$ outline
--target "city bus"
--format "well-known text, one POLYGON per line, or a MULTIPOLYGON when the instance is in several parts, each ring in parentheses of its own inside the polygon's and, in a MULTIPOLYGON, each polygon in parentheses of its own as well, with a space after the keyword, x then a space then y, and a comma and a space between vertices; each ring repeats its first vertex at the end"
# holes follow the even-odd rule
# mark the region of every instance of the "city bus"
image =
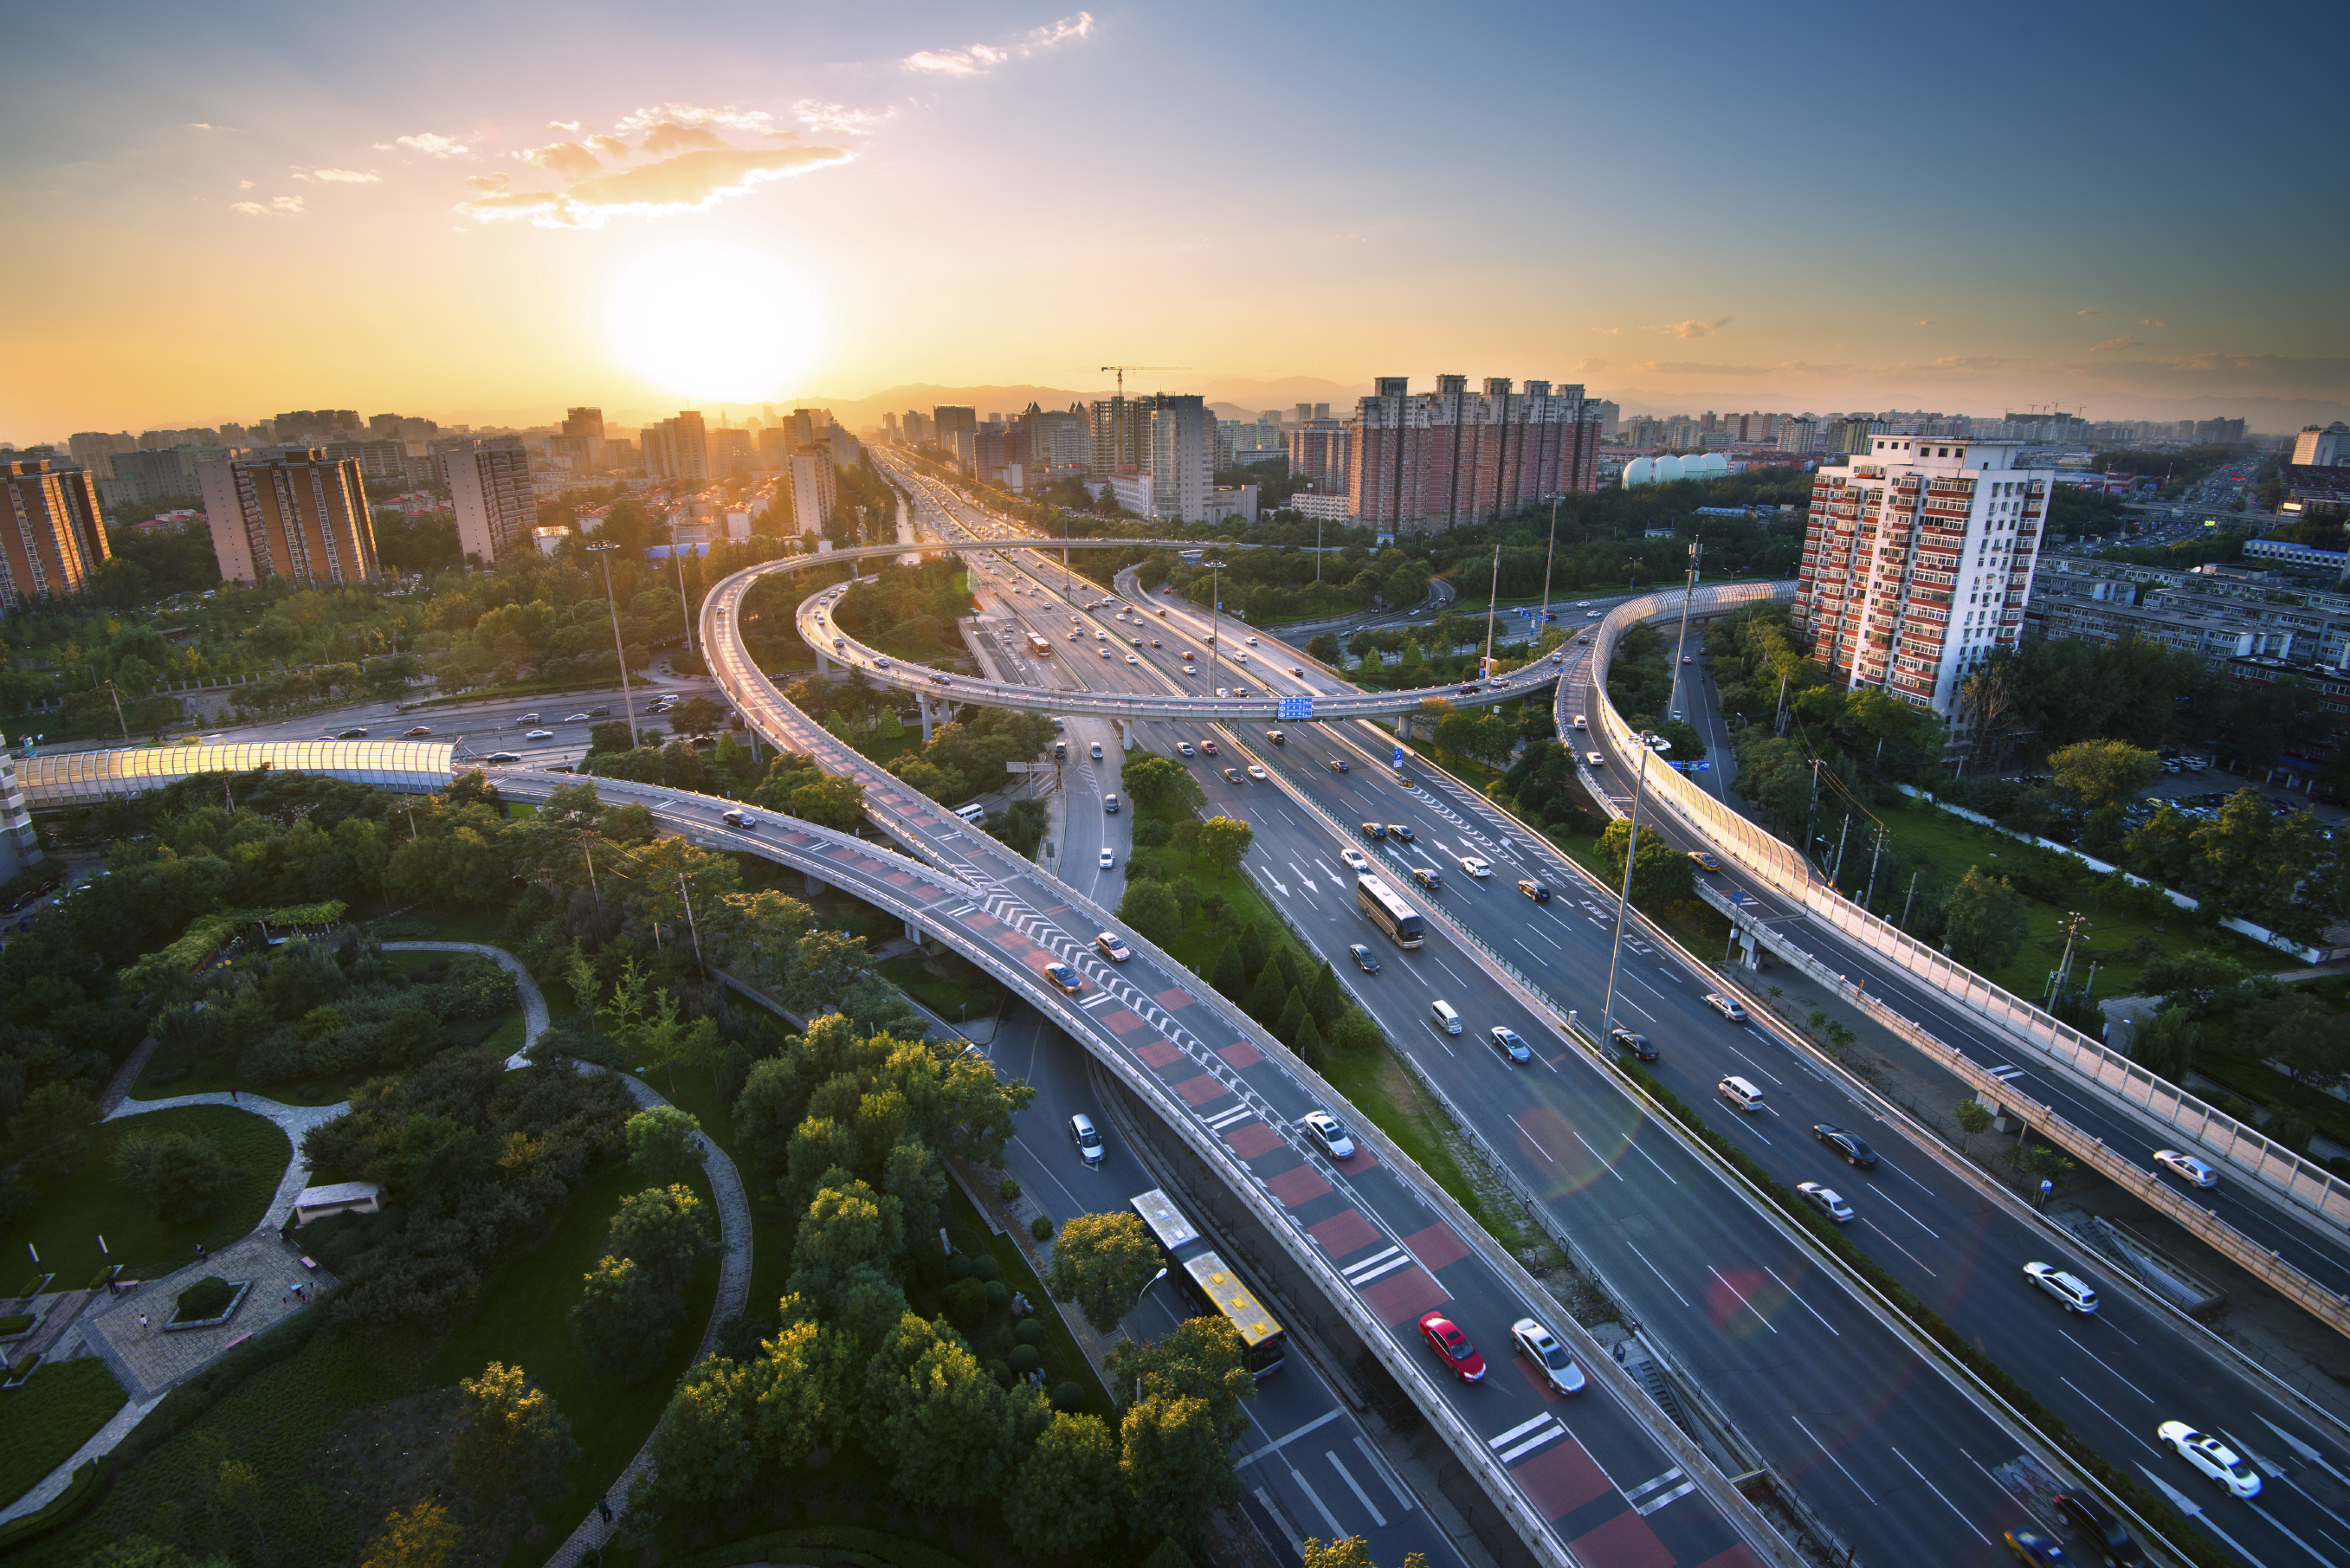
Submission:
POLYGON ((1281 1369, 1285 1358, 1285 1332, 1237 1272, 1214 1251, 1207 1248, 1201 1234, 1163 1189, 1154 1189, 1130 1198, 1129 1203, 1157 1243, 1170 1276, 1194 1315, 1218 1314, 1232 1324, 1243 1344, 1243 1366, 1259 1381, 1281 1369))
POLYGON ((1419 947, 1425 939, 1421 915, 1402 901, 1380 878, 1367 875, 1357 877, 1357 908, 1373 920, 1399 947, 1409 949, 1419 947))
POLYGON ((1032 656, 1038 658, 1049 657, 1053 651, 1051 644, 1041 636, 1032 631, 1026 637, 1028 649, 1032 656))

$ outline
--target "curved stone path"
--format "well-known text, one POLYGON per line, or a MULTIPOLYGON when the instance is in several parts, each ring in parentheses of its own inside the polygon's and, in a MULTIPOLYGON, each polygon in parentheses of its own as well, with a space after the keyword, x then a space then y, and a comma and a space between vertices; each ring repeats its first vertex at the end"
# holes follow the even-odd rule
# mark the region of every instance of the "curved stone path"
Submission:
MULTIPOLYGON (((310 1175, 301 1145, 307 1129, 344 1115, 348 1105, 290 1106, 245 1093, 210 1092, 151 1100, 121 1099, 106 1112, 108 1120, 186 1106, 224 1105, 265 1117, 286 1132, 294 1146, 288 1166, 256 1231, 207 1262, 206 1268, 243 1250, 286 1250, 276 1234, 310 1175)), ((746 1303, 753 1248, 749 1203, 741 1178, 732 1160, 706 1134, 698 1135, 717 1213, 722 1246, 717 1298, 694 1356, 697 1362, 712 1355, 719 1332, 746 1303)), ((226 1349, 225 1343, 189 1365, 170 1367, 169 1382, 132 1399, 117 1417, 38 1485, 0 1510, 0 1522, 43 1506, 61 1490, 76 1467, 112 1449, 169 1388, 226 1349)), ((544 994, 517 958, 504 950, 475 943, 414 941, 382 944, 387 951, 465 951, 490 959, 515 977, 525 1012, 525 1053, 549 1027, 549 1015, 544 994)), ((592 1511, 548 1561, 554 1568, 576 1568, 610 1532, 592 1511)), ((619 1513, 630 1484, 651 1466, 649 1438, 604 1495, 619 1513)), ((99 1333, 101 1320, 121 1311, 126 1324, 136 1321, 135 1296, 108 1301, 98 1313, 87 1314, 88 1334, 99 1333)), ((105 1358, 126 1384, 146 1389, 151 1380, 123 1364, 109 1337, 107 1345, 88 1347, 105 1358)), ((641 1107, 668 1105, 666 1098, 632 1074, 619 1074, 629 1095, 641 1107)), ((507 1058, 509 1069, 529 1065, 523 1053, 507 1058)), ((266 1293, 251 1299, 254 1311, 268 1299, 266 1293)), ((195 1335, 182 1334, 177 1338, 194 1349, 195 1335)), ((251 1333, 242 1311, 236 1326, 251 1333)))

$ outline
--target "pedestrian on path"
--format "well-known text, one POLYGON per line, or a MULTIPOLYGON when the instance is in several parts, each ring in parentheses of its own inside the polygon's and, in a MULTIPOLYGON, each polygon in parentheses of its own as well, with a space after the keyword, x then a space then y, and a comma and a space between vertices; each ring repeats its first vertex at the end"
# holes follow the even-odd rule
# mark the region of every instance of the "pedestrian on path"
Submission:
POLYGON ((292 1301, 295 1288, 290 1282, 285 1285, 284 1293, 280 1302, 292 1301))
POLYGON ((149 1319, 147 1314, 142 1314, 138 1316, 138 1323, 143 1333, 149 1329, 149 1319))
POLYGON ((598 1503, 598 1511, 603 1523, 608 1526, 613 1522, 614 1515, 607 1499, 599 1497, 598 1503))
POLYGON ((195 1253, 199 1262, 203 1261, 207 1253, 203 1243, 198 1241, 195 1244, 195 1253))
POLYGON ((238 1104, 238 1091, 235 1085, 232 1085, 229 1091, 231 1095, 233 1104, 238 1104))

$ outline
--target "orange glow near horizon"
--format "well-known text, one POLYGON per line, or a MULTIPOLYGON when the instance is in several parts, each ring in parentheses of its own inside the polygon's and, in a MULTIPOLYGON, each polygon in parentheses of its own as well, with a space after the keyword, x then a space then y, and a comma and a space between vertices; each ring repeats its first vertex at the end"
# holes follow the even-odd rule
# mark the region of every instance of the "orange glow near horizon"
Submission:
POLYGON ((814 365, 819 353, 819 327, 803 283, 766 259, 729 246, 685 245, 655 250, 621 274, 609 298, 609 337, 614 356, 647 385, 691 403, 779 401, 814 365))

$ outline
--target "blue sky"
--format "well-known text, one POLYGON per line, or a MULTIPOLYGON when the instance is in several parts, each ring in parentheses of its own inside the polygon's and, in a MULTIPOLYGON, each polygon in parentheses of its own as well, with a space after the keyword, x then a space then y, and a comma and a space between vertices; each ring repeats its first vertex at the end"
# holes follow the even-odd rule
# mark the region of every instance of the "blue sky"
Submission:
POLYGON ((0 101, 12 211, 40 215, 0 262, 19 330, 16 372, 0 384, 0 437, 237 420, 320 403, 460 417, 537 417, 580 400, 618 408, 864 395, 905 381, 1093 387, 1109 360, 1190 367, 1158 380, 1504 374, 1569 381, 1653 408, 1932 408, 1974 412, 2054 400, 2098 417, 2241 414, 2273 431, 2350 411, 2339 70, 2350 10, 2337 6, 1980 8, 1954 16, 1881 7, 935 5, 465 6, 82 5, 15 16, 0 101))

